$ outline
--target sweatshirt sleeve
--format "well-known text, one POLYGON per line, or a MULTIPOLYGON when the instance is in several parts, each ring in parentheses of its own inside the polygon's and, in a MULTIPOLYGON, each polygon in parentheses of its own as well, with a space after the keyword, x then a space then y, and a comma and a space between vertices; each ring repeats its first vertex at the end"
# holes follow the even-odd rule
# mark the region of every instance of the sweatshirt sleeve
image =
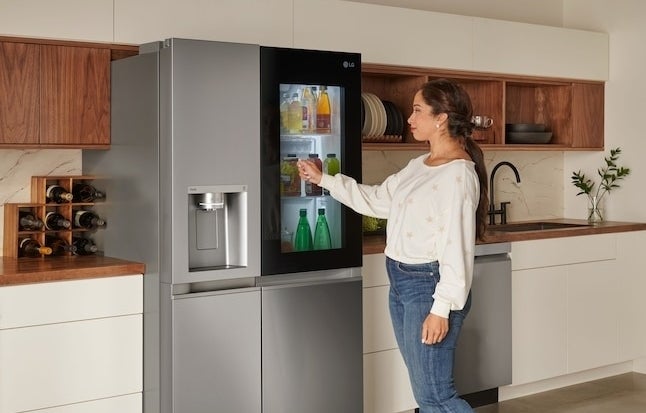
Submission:
POLYGON ((318 185, 330 191, 331 196, 360 214, 380 218, 388 218, 392 200, 392 196, 397 185, 397 174, 390 175, 381 185, 367 185, 357 183, 355 179, 339 173, 333 176, 327 174, 323 174, 318 185))
POLYGON ((448 318, 450 310, 461 310, 465 305, 471 286, 473 274, 475 243, 475 213, 477 205, 467 192, 455 191, 453 199, 453 207, 448 210, 444 231, 443 248, 440 252, 438 260, 440 268, 440 280, 437 285, 433 296, 434 302, 430 312, 436 315, 448 318))

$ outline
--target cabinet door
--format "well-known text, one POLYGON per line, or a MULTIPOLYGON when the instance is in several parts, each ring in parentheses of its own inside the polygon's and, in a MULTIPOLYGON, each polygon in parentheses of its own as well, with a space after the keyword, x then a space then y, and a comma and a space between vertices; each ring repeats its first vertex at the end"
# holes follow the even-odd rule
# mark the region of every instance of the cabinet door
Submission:
POLYGON ((39 90, 39 46, 32 44, 1 42, 0 47, 0 144, 38 144, 39 90))
POLYGON ((615 260, 610 260, 578 264, 569 266, 567 280, 567 331, 567 357, 568 373, 614 364, 618 362, 618 342, 620 313, 624 313, 622 301, 619 297, 619 287, 615 275, 615 260))
POLYGON ((512 376, 514 385, 526 383, 562 375, 567 373, 567 292, 564 287, 567 279, 567 266, 555 266, 552 267, 513 271, 512 280, 512 376))
POLYGON ((30 410, 100 399, 120 395, 141 393, 142 389, 142 314, 117 317, 110 317, 79 321, 0 330, 0 409, 2 413, 30 411, 30 410))
POLYGON ((40 98, 41 102, 40 121, 40 144, 106 145, 110 143, 110 50, 93 48, 66 46, 41 45, 41 81, 40 98))

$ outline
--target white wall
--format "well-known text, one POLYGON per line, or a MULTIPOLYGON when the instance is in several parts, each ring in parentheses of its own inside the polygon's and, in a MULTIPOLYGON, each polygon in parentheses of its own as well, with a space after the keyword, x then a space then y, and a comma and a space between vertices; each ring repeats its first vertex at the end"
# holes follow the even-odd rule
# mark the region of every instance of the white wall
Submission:
POLYGON ((564 165, 565 170, 564 177, 566 190, 564 207, 566 216, 577 217, 586 205, 583 196, 575 197, 576 192, 570 181, 571 171, 580 169, 595 176, 597 168, 603 165, 603 156, 607 154, 611 148, 621 147, 623 151, 619 165, 630 167, 632 172, 621 184, 621 188, 610 193, 605 206, 606 218, 611 220, 646 221, 646 211, 642 203, 646 198, 642 184, 646 179, 646 167, 644 161, 646 150, 646 137, 644 132, 646 79, 643 74, 646 63, 646 49, 643 44, 646 37, 646 3, 642 0, 624 0, 611 2, 604 0, 564 0, 564 22, 569 27, 588 30, 601 31, 609 33, 609 80, 606 85, 605 94, 605 142, 606 154, 596 153, 566 153, 564 165))

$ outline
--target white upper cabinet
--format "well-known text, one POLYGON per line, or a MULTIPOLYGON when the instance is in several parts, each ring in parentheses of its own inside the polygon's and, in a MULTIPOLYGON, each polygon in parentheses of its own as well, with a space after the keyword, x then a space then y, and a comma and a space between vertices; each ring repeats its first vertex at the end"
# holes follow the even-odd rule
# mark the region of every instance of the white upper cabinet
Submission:
POLYGON ((473 18, 473 56, 474 70, 512 74, 543 76, 606 81, 608 77, 608 50, 609 38, 607 33, 594 32, 479 18, 473 18))
POLYGON ((188 0, 179 1, 175 0, 114 0, 114 41, 120 43, 131 43, 140 44, 172 37, 189 38, 256 44, 271 46, 292 47, 292 0, 220 0, 216 1, 188 0))
POLYGON ((113 31, 113 0, 61 0, 57 1, 45 0, 1 0, 0 5, 0 30, 3 35, 50 38, 74 40, 97 41, 111 42, 113 31))
POLYGON ((346 1, 324 0, 294 0, 294 46, 300 48, 357 52, 361 53, 363 62, 425 67, 436 67, 458 69, 470 69, 472 61, 472 25, 470 17, 416 10, 366 4, 346 1))

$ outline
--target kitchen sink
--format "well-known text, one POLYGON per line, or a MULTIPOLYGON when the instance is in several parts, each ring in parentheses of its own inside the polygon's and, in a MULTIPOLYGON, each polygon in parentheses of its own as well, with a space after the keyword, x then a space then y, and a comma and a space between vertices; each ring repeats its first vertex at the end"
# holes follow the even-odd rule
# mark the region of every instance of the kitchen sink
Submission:
POLYGON ((583 227, 587 227, 590 225, 584 224, 552 222, 543 222, 539 221, 537 222, 511 223, 510 224, 492 225, 488 227, 488 230, 494 232, 512 232, 533 231, 537 231, 572 228, 583 227))

